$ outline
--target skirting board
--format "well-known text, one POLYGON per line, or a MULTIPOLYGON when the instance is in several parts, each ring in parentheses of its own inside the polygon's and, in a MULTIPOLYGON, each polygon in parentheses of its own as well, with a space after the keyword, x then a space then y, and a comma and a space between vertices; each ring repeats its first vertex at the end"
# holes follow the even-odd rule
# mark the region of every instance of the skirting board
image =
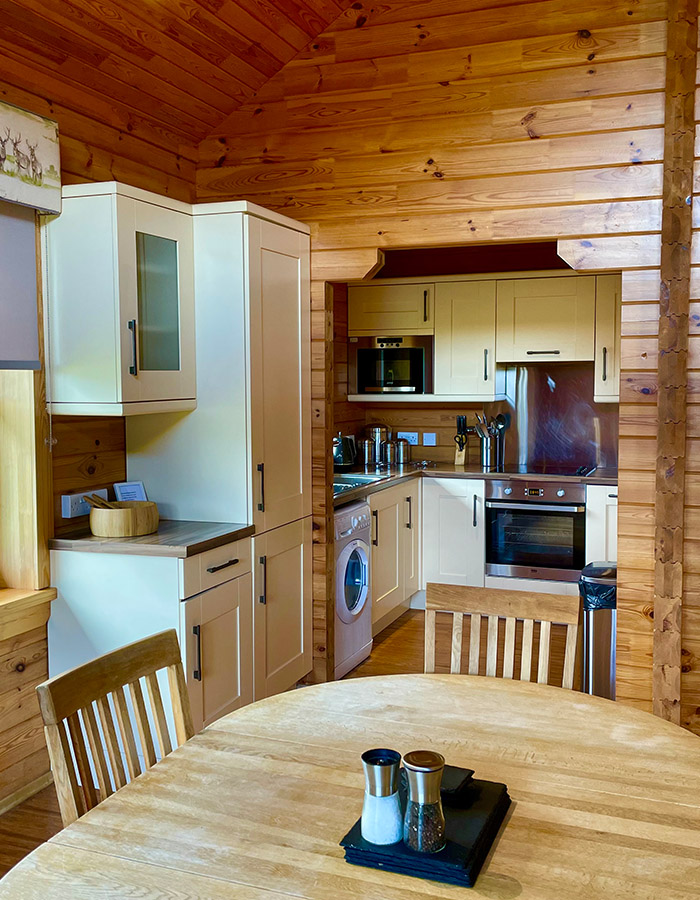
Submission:
POLYGON ((53 782, 53 776, 50 770, 17 790, 0 801, 0 815, 12 809, 21 803, 33 796, 53 782))

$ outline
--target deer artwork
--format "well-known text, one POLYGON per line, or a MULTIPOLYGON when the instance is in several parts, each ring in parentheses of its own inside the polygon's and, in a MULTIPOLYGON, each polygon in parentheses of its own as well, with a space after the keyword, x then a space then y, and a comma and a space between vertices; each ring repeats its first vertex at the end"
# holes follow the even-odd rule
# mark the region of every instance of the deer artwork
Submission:
POLYGON ((29 150, 31 176, 33 180, 39 184, 41 184, 43 179, 43 168, 36 155, 37 143, 32 144, 27 140, 27 146, 29 150))
POLYGON ((5 128, 5 137, 0 136, 0 171, 4 171, 6 161, 7 157, 7 144, 10 139, 10 135, 9 128, 5 128))
POLYGON ((30 177, 31 161, 29 155, 22 151, 19 147, 22 137, 20 133, 19 133, 11 138, 13 145, 14 157, 18 175, 26 174, 30 177))

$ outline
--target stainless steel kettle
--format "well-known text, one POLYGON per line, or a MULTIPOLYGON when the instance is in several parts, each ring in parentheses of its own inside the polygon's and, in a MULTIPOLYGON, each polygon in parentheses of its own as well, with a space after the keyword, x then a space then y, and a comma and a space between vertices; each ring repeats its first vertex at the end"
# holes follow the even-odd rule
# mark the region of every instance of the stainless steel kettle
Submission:
POLYGON ((332 451, 333 457, 334 469, 338 470, 351 468, 355 464, 356 458, 356 452, 354 436, 345 436, 339 431, 337 436, 333 438, 333 447, 332 451))

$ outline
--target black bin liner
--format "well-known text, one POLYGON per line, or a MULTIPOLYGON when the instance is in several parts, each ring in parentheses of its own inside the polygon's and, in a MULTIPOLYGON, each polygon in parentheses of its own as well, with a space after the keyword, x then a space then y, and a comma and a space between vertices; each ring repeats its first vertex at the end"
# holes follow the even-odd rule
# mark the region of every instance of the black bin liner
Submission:
POLYGON ((616 609, 617 572, 616 563, 602 562, 594 562, 585 566, 581 573, 578 584, 584 611, 590 611, 604 609, 616 609))

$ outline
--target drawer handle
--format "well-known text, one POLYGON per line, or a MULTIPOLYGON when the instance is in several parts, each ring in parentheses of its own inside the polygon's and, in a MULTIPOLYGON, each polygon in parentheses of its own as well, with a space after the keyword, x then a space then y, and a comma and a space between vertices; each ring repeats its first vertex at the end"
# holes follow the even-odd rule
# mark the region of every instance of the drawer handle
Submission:
POLYGON ((234 565, 238 564, 240 560, 238 558, 234 558, 227 561, 221 564, 209 567, 208 566, 206 571, 210 574, 212 574, 219 571, 234 565))
POLYGON ((612 494, 608 494, 608 498, 612 499, 616 499, 618 498, 618 494, 614 494, 610 493, 612 494))
POLYGON ((192 628, 193 634, 196 638, 196 661, 193 676, 194 680, 201 681, 202 677, 201 671, 202 669, 201 644, 201 625, 197 625, 192 628))
POLYGON ((529 350, 525 352, 528 355, 559 355, 561 351, 559 350, 529 350))

